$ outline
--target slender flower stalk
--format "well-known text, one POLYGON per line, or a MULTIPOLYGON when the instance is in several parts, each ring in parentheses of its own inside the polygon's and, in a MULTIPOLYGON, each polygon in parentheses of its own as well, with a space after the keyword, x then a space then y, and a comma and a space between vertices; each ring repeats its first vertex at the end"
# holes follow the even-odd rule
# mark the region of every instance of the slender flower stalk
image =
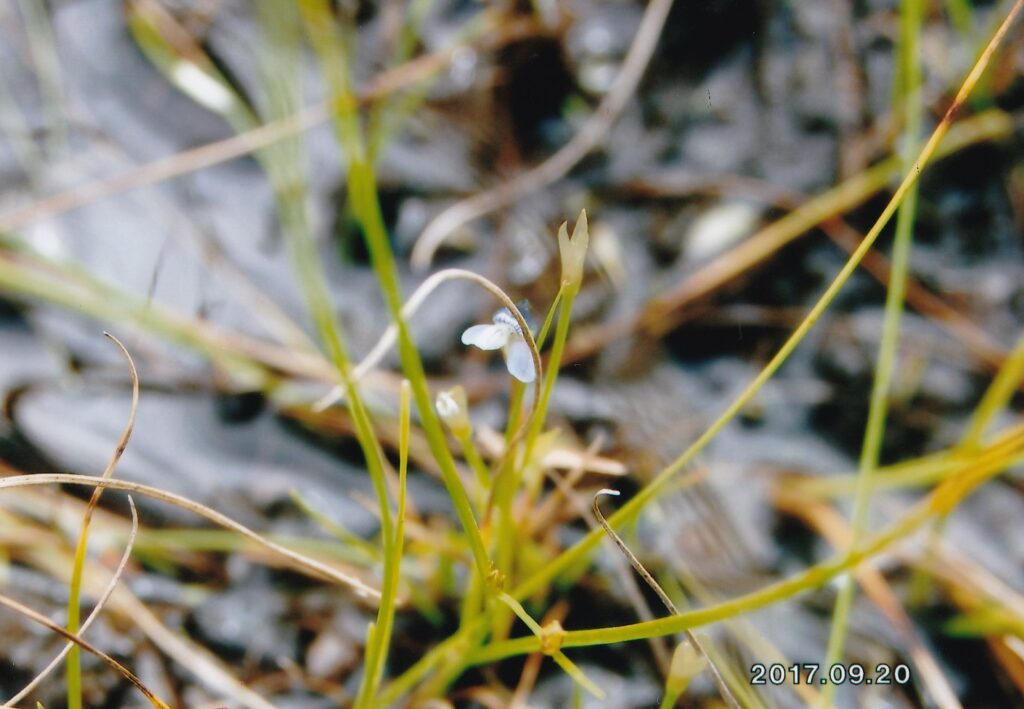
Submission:
MULTIPOLYGON (((571 321, 572 306, 582 284, 584 263, 589 242, 589 229, 586 211, 580 213, 570 238, 566 222, 560 226, 558 237, 561 265, 561 296, 555 335, 549 359, 540 401, 527 433, 522 462, 524 468, 530 464, 537 438, 543 427, 551 395, 558 375, 571 321)), ((536 474, 529 484, 530 499, 535 499, 539 492, 541 476, 536 474)))
MULTIPOLYGON (((870 399, 867 423, 861 452, 851 528, 851 548, 855 548, 864 534, 867 524, 871 487, 870 483, 879 462, 887 415, 889 394, 899 345, 900 325, 906 289, 918 193, 917 186, 912 185, 898 211, 891 274, 887 293, 882 336, 870 399)), ((917 148, 921 111, 920 84, 921 72, 918 42, 924 10, 923 0, 904 0, 902 7, 901 58, 902 62, 901 81, 905 122, 903 154, 904 168, 911 169, 917 148)), ((842 660, 850 613, 856 588, 855 574, 851 571, 843 580, 836 600, 824 666, 829 667, 842 660)), ((820 707, 831 707, 836 687, 829 682, 823 689, 820 707)))
POLYGON ((485 508, 491 485, 491 476, 473 441, 471 420, 468 415, 468 403, 464 388, 460 384, 452 389, 439 393, 436 400, 436 409, 441 419, 461 445, 464 455, 474 474, 477 485, 478 509, 482 512, 485 508))
POLYGON ((685 692, 691 680, 702 672, 709 662, 689 641, 685 640, 678 644, 673 654, 663 699, 660 705, 660 709, 670 709, 676 705, 680 696, 685 692))
POLYGON ((370 707, 376 704, 375 698, 391 642, 404 541, 404 519, 406 504, 406 485, 410 431, 410 387, 408 381, 403 381, 400 390, 399 435, 399 482, 398 509, 393 537, 384 539, 385 558, 381 600, 376 620, 369 628, 363 675, 356 701, 356 707, 370 707))

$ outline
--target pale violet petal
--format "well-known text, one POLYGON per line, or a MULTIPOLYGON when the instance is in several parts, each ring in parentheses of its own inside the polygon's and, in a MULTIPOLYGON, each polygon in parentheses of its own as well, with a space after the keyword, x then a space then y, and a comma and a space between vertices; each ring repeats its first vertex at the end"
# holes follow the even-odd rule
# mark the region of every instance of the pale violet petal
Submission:
POLYGON ((510 330, 506 327, 494 324, 492 325, 480 324, 471 327, 464 331, 461 338, 462 343, 466 345, 473 345, 484 350, 496 350, 504 346, 508 341, 510 330))
POLYGON ((525 383, 533 382, 537 376, 530 348, 523 339, 517 338, 510 343, 506 351, 506 363, 508 371, 518 380, 525 383))

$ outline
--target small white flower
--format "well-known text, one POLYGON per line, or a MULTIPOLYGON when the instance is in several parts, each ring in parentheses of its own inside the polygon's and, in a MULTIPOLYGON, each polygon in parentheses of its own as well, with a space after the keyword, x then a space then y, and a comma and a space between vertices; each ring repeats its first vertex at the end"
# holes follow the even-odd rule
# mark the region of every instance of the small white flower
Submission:
POLYGON ((493 315, 492 324, 481 324, 472 326, 462 333, 461 342, 466 345, 472 345, 484 350, 493 350, 502 349, 508 371, 518 380, 525 383, 533 382, 536 376, 532 355, 523 335, 520 325, 507 308, 502 308, 493 315))

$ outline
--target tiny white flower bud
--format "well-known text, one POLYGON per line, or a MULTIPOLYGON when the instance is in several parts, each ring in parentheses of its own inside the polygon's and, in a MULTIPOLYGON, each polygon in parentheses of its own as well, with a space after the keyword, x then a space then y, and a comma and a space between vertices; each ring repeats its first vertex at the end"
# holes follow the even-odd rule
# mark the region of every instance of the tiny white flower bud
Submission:
POLYGON ((563 223, 559 230, 558 236, 562 273, 562 284, 571 293, 577 293, 582 283, 584 263, 589 243, 589 232, 586 211, 582 210, 570 238, 568 234, 567 224, 563 223))
POLYGON ((468 414, 468 404, 465 391, 461 385, 457 386, 447 391, 440 392, 437 396, 435 405, 438 414, 456 437, 461 438, 471 434, 471 424, 468 414))
POLYGON ((674 651, 666 684, 666 689, 670 695, 679 696, 685 691, 691 680, 705 669, 707 662, 703 655, 695 648, 691 642, 685 640, 678 644, 674 651))

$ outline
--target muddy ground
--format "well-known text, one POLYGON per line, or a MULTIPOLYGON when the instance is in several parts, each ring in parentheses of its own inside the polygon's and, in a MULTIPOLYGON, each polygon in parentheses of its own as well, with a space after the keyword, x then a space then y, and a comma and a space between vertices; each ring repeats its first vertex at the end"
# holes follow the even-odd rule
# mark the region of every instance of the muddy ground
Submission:
MULTIPOLYGON (((614 124, 568 174, 455 231, 432 263, 485 273, 542 318, 558 285, 555 228, 586 206, 596 245, 575 313, 571 355, 553 396, 551 422, 630 470, 615 486, 631 494, 692 442, 760 370, 846 261, 842 238, 856 239, 872 226, 897 179, 698 297, 686 295, 689 280, 808 196, 822 193, 895 153, 901 124, 892 111, 898 2, 676 1, 641 80, 614 124)), ((121 357, 100 333, 109 328, 134 352, 143 385, 137 425, 116 477, 172 489, 262 531, 329 538, 293 501, 294 489, 321 514, 368 538, 378 525, 359 497, 373 495, 355 440, 226 375, 205 356, 115 318, 91 318, 0 283, 0 387, 5 398, 0 461, 13 471, 99 474, 123 426, 131 394, 121 357)), ((646 562, 703 585, 713 599, 735 597, 829 557, 831 549, 812 529, 773 506, 771 486, 783 473, 824 476, 856 470, 882 322, 885 286, 861 268, 782 370, 692 466, 709 473, 696 487, 664 497, 634 537, 646 562)), ((911 265, 912 282, 966 322, 967 331, 933 308, 908 307, 881 458, 891 464, 955 445, 996 368, 1024 327, 1024 176, 1020 127, 1024 109, 1024 44, 1019 23, 964 116, 1002 110, 1013 124, 1009 134, 968 147, 928 168, 922 178, 911 265)), ((508 3, 506 19, 528 23, 517 38, 457 53, 379 157, 379 189, 407 294, 425 277, 408 266, 419 233, 448 205, 521 174, 565 146, 607 95, 644 14, 642 2, 508 3)), ((102 0, 51 0, 46 6, 57 50, 60 101, 52 103, 41 86, 23 13, 12 3, 1 10, 0 219, 36 201, 235 134, 223 118, 179 91, 149 62, 126 27, 128 5, 102 0)), ((311 333, 264 170, 248 155, 28 219, 5 232, 44 253, 184 316, 264 339, 269 335, 250 299, 231 286, 226 263, 311 333)), ((341 591, 235 551, 157 551, 140 550, 123 582, 173 631, 186 633, 276 707, 330 707, 355 690, 369 610, 341 591)), ((309 213, 337 312, 358 355, 370 349, 389 318, 347 200, 342 159, 329 124, 304 132, 309 213)), ((458 334, 494 308, 477 289, 453 284, 442 289, 412 321, 428 372, 436 386, 466 383, 480 424, 503 426, 508 380, 499 360, 467 356, 458 334)), ((947 522, 944 539, 1019 594, 1024 590, 1024 500, 1018 469, 980 488, 947 522)), ((938 589, 907 610, 964 706, 1018 706, 1021 688, 993 658, 990 637, 951 630, 957 604, 938 589)), ((959 27, 947 12, 954 3, 931 3, 922 33, 924 132, 933 128, 1008 3, 979 1, 959 27)), ((247 2, 164 2, 244 96, 259 96, 261 30, 247 2)), ((135 623, 114 616, 100 619, 88 637, 182 706, 202 706, 219 695, 157 649, 135 623)), ((611 695, 603 706, 656 706, 663 683, 651 646, 638 641, 571 655, 611 695)), ((822 661, 836 587, 828 586, 748 617, 792 661, 822 661)), ((60 649, 60 639, 7 612, 0 615, 0 692, 12 695, 60 649)), ((3 566, 4 591, 61 621, 67 589, 12 532, 3 566)), ((635 622, 636 616, 604 558, 589 581, 564 594, 567 629, 635 622)), ((357 85, 366 87, 386 66, 396 3, 339 3, 358 29, 357 85)), ((907 661, 907 646, 878 609, 861 595, 854 607, 848 659, 865 663, 907 661)), ((432 621, 411 610, 400 613, 388 675, 399 673, 455 628, 458 607, 441 605, 432 621)), ((435 2, 415 37, 417 53, 437 52, 480 6, 472 2, 435 2)), ((130 686, 92 657, 85 660, 89 707, 142 706, 130 686)), ((48 524, 72 547, 76 528, 55 490, 41 507, 0 503, 0 509, 48 524)), ((919 687, 873 693, 841 689, 843 706, 922 706, 919 687)), ((565 706, 572 685, 553 663, 544 663, 530 706, 565 706)), ((155 502, 137 499, 145 530, 204 526, 194 516, 155 502)), ((449 514, 443 489, 427 471, 412 470, 411 493, 422 514, 449 514)), ((921 491, 888 494, 874 509, 873 525, 899 515, 921 491)), ((303 61, 302 105, 316 105, 324 94, 312 54, 303 61)), ((712 634, 739 670, 761 659, 717 629, 712 634)), ((905 600, 913 572, 895 555, 880 567, 905 600)), ((35 696, 48 707, 63 706, 63 681, 56 674, 35 696)), ((700 678, 687 706, 717 706, 713 684, 700 678)), ((492 679, 471 671, 454 684, 451 696, 473 706, 461 691, 492 679)), ((295 401, 311 403, 329 387, 307 380, 294 390, 295 401)), ((795 694, 768 689, 761 696, 768 705, 795 706, 795 694)), ((513 688, 523 664, 512 659, 495 670, 513 688)), ((110 495, 105 507, 124 524, 126 504, 110 495)), ((891 225, 878 243, 881 255, 891 250, 891 225)))

